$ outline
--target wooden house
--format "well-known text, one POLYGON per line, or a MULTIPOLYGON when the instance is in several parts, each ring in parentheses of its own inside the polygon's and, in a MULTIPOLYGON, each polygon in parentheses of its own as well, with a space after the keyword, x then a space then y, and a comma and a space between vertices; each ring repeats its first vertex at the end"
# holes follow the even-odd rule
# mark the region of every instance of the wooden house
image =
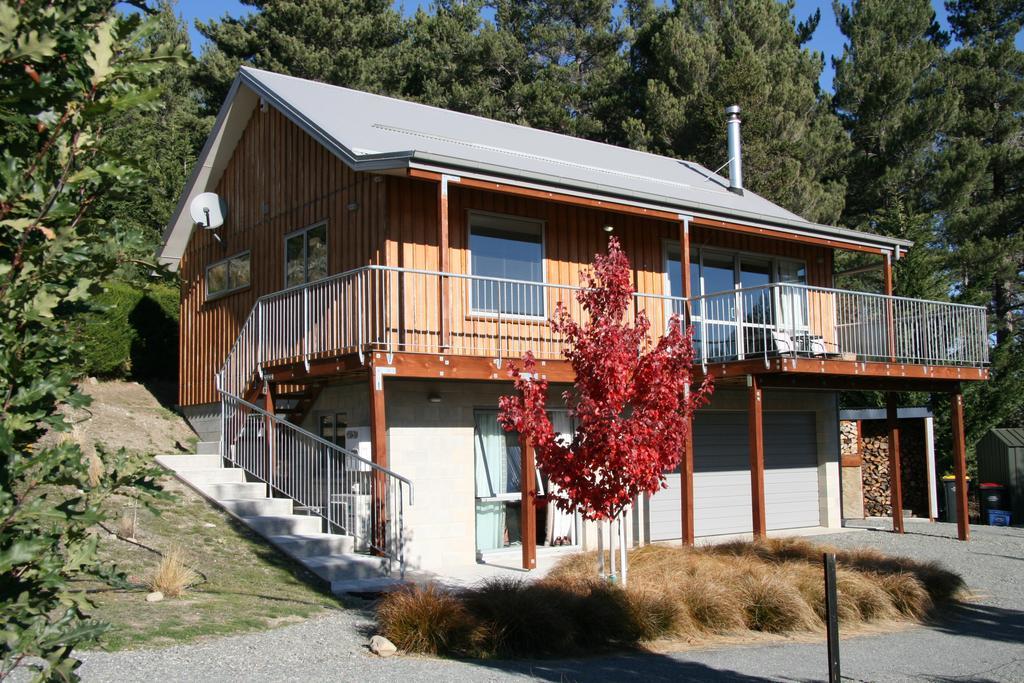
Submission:
MULTIPOLYGON (((497 428, 498 397, 510 391, 508 364, 530 349, 556 390, 573 378, 545 321, 558 301, 573 305, 582 269, 617 235, 634 268, 635 304, 662 330, 674 312, 694 327, 701 373, 715 373, 714 403, 699 413, 679 471, 667 474, 669 488, 632 506, 629 534, 634 544, 841 526, 837 391, 853 389, 944 392, 953 395, 956 463, 963 475, 962 382, 987 379, 988 340, 983 308, 892 297, 892 265, 912 246, 906 241, 810 222, 743 188, 738 109, 729 110, 730 177, 691 163, 248 68, 241 69, 165 234, 160 259, 181 274, 180 405, 196 429, 226 461, 321 523, 321 532, 352 536, 354 549, 391 556, 412 567, 437 568, 514 554, 529 568, 548 547, 593 545, 593 528, 541 504, 553 486, 534 471, 530 447, 497 428), (886 288, 879 293, 835 289, 835 254, 842 249, 872 255, 886 288), (227 207, 226 220, 216 230, 197 225, 188 208, 200 192, 215 192, 227 207)), ((892 458, 899 462, 898 427, 891 397, 892 458)), ((572 430, 570 415, 553 412, 557 426, 572 430)), ((902 526, 896 481, 895 526, 902 526)), ((968 534, 961 508, 961 538, 968 534)))

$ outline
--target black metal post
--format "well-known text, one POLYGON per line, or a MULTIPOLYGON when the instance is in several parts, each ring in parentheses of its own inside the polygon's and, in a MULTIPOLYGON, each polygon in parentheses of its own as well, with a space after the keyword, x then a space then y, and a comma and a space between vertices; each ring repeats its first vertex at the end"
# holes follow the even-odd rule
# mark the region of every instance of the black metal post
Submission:
POLYGON ((824 553, 823 558, 825 589, 825 600, 827 633, 828 667, 829 674, 828 679, 830 683, 841 683, 838 622, 836 577, 836 561, 834 553, 824 553))

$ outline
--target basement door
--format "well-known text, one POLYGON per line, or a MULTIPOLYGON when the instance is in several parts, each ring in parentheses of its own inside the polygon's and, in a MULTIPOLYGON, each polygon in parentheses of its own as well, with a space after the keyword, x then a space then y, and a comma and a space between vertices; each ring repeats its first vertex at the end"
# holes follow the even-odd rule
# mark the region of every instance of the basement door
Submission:
MULTIPOLYGON (((752 526, 747 414, 739 411, 713 411, 699 414, 694 425, 694 523, 696 536, 750 533, 752 526)), ((766 525, 769 530, 816 526, 820 523, 815 421, 814 413, 764 412, 766 525)), ((652 541, 680 539, 681 535, 681 508, 679 474, 678 470, 666 476, 668 487, 651 498, 649 503, 650 537, 652 541)))

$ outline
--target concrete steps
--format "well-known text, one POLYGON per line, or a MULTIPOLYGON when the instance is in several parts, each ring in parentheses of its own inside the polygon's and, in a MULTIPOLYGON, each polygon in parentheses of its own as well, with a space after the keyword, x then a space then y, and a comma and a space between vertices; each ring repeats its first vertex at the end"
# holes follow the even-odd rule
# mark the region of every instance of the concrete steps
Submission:
POLYGON ((241 468, 223 466, 218 442, 200 442, 197 455, 163 455, 155 457, 158 463, 172 472, 177 478, 264 538, 281 552, 293 559, 328 584, 334 593, 387 591, 403 585, 404 581, 390 575, 390 564, 387 559, 356 553, 354 540, 352 536, 324 533, 324 521, 318 516, 296 513, 297 507, 291 499, 269 497, 266 484, 247 481, 245 472, 241 468))

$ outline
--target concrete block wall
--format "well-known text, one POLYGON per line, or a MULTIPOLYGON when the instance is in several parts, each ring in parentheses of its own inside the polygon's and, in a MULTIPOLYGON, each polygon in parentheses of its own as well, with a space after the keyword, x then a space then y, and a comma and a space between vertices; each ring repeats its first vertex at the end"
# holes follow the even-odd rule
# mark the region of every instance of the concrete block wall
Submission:
MULTIPOLYGON (((474 409, 495 410, 500 397, 512 389, 507 383, 410 380, 386 378, 384 382, 389 463, 390 468, 415 482, 415 505, 406 508, 405 521, 408 543, 405 553, 411 567, 430 570, 475 563, 475 519, 474 409), (430 402, 430 394, 440 395, 440 402, 430 402)), ((819 392, 787 392, 775 390, 765 393, 765 410, 808 411, 816 414, 821 526, 840 527, 839 445, 835 394, 819 392)), ((349 427, 369 425, 367 389, 365 381, 354 384, 337 384, 325 388, 303 426, 315 433, 319 414, 345 412, 349 427)), ((747 397, 745 391, 719 390, 708 410, 746 410, 747 397)), ((596 548, 596 527, 592 524, 582 524, 581 543, 586 550, 596 548)), ((642 543, 646 531, 633 528, 632 519, 626 536, 642 543)), ((563 389, 553 387, 553 396, 563 389)))

